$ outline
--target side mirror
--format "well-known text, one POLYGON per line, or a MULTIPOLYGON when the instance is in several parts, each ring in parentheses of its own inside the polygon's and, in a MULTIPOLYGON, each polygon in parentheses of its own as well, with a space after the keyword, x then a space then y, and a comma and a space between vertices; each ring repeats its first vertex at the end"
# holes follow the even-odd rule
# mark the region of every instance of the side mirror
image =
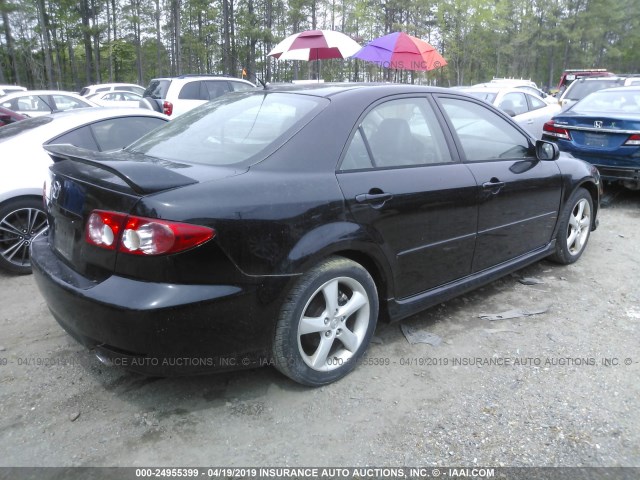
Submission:
POLYGON ((504 113, 505 113, 511 117, 514 117, 516 115, 515 111, 508 109, 503 109, 504 113))
POLYGON ((7 124, 12 123, 12 118, 8 115, 0 115, 0 122, 7 124))
POLYGON ((555 143, 542 140, 536 140, 536 157, 541 160, 553 161, 559 159, 560 151, 558 147, 555 143))

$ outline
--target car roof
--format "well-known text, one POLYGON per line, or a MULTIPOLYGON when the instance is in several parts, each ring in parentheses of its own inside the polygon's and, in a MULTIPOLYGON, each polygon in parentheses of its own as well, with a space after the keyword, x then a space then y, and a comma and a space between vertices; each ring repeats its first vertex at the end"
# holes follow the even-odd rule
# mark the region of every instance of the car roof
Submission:
POLYGON ((485 84, 480 84, 467 88, 462 91, 467 92, 487 92, 499 94, 500 93, 525 93, 536 96, 530 92, 526 92, 519 88, 511 86, 508 87, 504 86, 500 87, 495 84, 491 85, 485 84))
POLYGON ((157 77, 152 79, 152 81, 157 80, 164 80, 187 79, 208 79, 231 80, 239 80, 247 82, 247 80, 231 76, 221 75, 210 75, 204 74, 200 75, 196 74, 186 74, 170 77, 157 77))
POLYGON ((13 92, 6 95, 1 98, 4 100, 11 99, 11 98, 24 96, 27 95, 55 95, 59 94, 64 95, 68 95, 76 97, 82 99, 84 98, 76 93, 67 91, 53 90, 26 90, 28 91, 13 92))
POLYGON ((93 93, 90 95, 93 97, 101 95, 104 95, 118 93, 122 93, 131 94, 142 97, 142 95, 138 94, 138 93, 126 90, 119 90, 115 89, 117 90, 102 91, 93 93))
POLYGON ((612 87, 604 89, 599 90, 593 93, 602 92, 629 92, 640 93, 640 85, 634 85, 632 86, 624 86, 612 87))
POLYGON ((83 88, 93 88, 121 86, 136 86, 142 88, 144 88, 136 84, 130 83, 126 83, 119 82, 115 83, 105 83, 89 85, 83 88))
POLYGON ((609 81, 621 81, 625 79, 627 77, 622 77, 613 75, 615 76, 595 76, 581 77, 576 79, 572 84, 574 83, 587 82, 600 81, 604 80, 609 81))
POLYGON ((448 88, 417 85, 386 83, 346 82, 344 83, 293 84, 279 85, 272 86, 268 84, 266 89, 257 88, 255 92, 284 92, 299 93, 321 97, 332 97, 338 95, 345 95, 368 92, 376 92, 388 94, 388 95, 406 93, 434 93, 438 92, 442 93, 451 92, 448 88))

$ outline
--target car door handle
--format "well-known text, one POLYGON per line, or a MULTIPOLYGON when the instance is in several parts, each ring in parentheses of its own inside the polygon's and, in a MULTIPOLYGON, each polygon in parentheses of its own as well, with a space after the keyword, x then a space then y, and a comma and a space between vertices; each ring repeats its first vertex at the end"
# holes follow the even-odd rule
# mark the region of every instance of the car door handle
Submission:
POLYGON ((505 182, 500 181, 496 178, 494 177, 489 181, 482 184, 483 189, 487 190, 491 190, 491 193, 496 194, 505 186, 505 182))
POLYGON ((355 198, 358 203, 368 203, 374 205, 382 205, 387 201, 393 198, 393 195, 388 193, 367 193, 365 194, 358 194, 355 198))

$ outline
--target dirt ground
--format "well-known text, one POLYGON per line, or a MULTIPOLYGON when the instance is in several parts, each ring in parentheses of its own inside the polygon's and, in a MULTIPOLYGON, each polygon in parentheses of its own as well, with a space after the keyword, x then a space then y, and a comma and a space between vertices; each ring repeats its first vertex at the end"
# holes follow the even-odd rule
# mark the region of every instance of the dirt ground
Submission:
POLYGON ((409 319, 403 323, 419 333, 435 334, 443 341, 437 346, 409 343, 398 324, 380 325, 366 359, 347 379, 313 390, 296 385, 271 368, 191 378, 150 379, 102 364, 56 325, 30 276, 16 277, 0 274, 0 466, 561 466, 640 466, 640 278, 640 193, 612 189, 582 260, 566 268, 543 260, 518 273, 409 319), (543 314, 492 321, 479 316, 517 309, 528 312, 549 309, 543 314))

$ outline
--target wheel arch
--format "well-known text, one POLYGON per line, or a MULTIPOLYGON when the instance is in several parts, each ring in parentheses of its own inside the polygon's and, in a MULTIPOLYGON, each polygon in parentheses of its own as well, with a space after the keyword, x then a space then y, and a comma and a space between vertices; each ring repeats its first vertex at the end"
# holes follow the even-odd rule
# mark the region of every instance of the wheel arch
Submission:
POLYGON ((586 180, 581 183, 575 187, 573 191, 575 191, 579 188, 583 188, 590 194, 592 201, 594 211, 592 217, 591 231, 597 229, 597 217, 599 208, 601 188, 601 183, 597 184, 592 181, 586 180))
MULTIPOLYGON (((42 201, 42 189, 38 190, 30 189, 21 189, 21 190, 10 192, 8 194, 0 196, 0 207, 1 207, 8 203, 16 200, 35 199, 42 201)), ((43 208, 44 210, 44 203, 43 208)))
POLYGON ((387 305, 387 300, 391 297, 392 277, 385 267, 381 265, 379 261, 373 256, 361 250, 349 249, 334 251, 332 255, 344 257, 361 265, 371 276, 376 286, 378 292, 380 319, 385 321, 389 321, 389 317, 387 305))
POLYGON ((325 224, 308 232, 296 242, 287 255, 286 260, 281 269, 290 273, 303 274, 331 256, 342 256, 362 265, 369 273, 375 282, 380 303, 386 305, 388 299, 394 297, 394 291, 392 266, 380 243, 370 236, 367 230, 357 223, 346 221, 325 224))

